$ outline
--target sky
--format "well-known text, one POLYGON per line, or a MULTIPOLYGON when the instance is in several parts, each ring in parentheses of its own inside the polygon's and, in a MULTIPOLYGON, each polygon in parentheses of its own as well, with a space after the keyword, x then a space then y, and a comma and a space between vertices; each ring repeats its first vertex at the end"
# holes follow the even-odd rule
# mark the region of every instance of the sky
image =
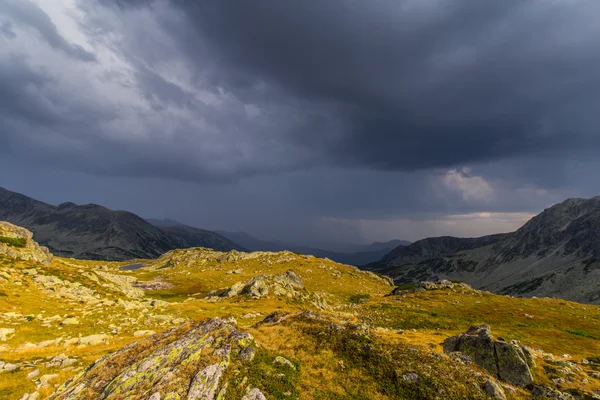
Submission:
POLYGON ((431 235, 475 236, 515 230, 538 212, 569 197, 589 197, 600 194, 600 67, 600 3, 596 0, 508 0, 497 2, 474 0, 308 0, 289 2, 271 0, 202 2, 175 0, 1 0, 0 5, 0 186, 54 204, 70 201, 80 204, 95 203, 153 218, 170 218, 201 228, 248 232, 258 237, 303 243, 342 242, 364 243, 394 239, 417 240, 431 235))

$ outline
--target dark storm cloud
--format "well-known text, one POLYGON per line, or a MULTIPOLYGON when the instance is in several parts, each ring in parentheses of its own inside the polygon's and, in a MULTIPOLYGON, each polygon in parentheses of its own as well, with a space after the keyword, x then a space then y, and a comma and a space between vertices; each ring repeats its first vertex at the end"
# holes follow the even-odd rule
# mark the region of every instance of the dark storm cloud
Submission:
MULTIPOLYGON (((570 195, 587 195, 600 188, 588 183, 599 165, 593 154, 599 149, 600 63, 600 29, 596 21, 600 6, 596 1, 513 0, 492 2, 470 0, 272 1, 102 0, 98 2, 53 2, 8 0, 0 3, 0 150, 31 169, 26 178, 34 181, 40 167, 57 167, 64 172, 51 173, 64 180, 61 190, 84 202, 105 198, 109 206, 130 209, 151 216, 169 216, 216 228, 244 220, 246 229, 312 236, 311 225, 314 218, 333 218, 346 225, 348 219, 439 218, 455 213, 536 211, 570 195), (145 188, 128 202, 111 202, 139 186, 145 188), (90 182, 69 190, 69 179, 90 182)), ((9 176, 19 187, 35 185, 16 177, 9 176)))
MULTIPOLYGON (((85 17, 79 24, 95 48, 105 47, 128 64, 128 70, 111 66, 104 71, 106 81, 127 89, 132 98, 141 96, 147 105, 119 105, 120 93, 102 93, 96 98, 110 101, 98 109, 95 98, 77 105, 81 119, 63 112, 74 108, 70 98, 47 98, 33 99, 34 113, 10 106, 8 119, 29 121, 31 117, 62 118, 62 127, 47 135, 64 136, 64 132, 80 131, 77 148, 92 148, 100 168, 87 167, 94 173, 159 176, 196 180, 230 180, 259 173, 314 167, 319 165, 397 170, 444 168, 534 155, 565 154, 579 148, 594 149, 600 146, 597 111, 600 104, 600 54, 596 50, 600 37, 594 17, 600 10, 598 2, 580 1, 575 4, 532 0, 493 2, 447 0, 428 2, 412 0, 363 2, 346 0, 289 2, 219 2, 103 0, 104 7, 85 2, 78 3, 85 17), (43 100, 51 113, 38 106, 43 100), (131 127, 145 133, 132 134, 131 127)), ((32 2, 11 0, 1 6, 13 23, 36 28, 51 46, 84 62, 98 58, 62 37, 48 16, 32 2)), ((8 88, 25 92, 26 82, 18 87, 8 88)))
MULTIPOLYGON (((594 21, 600 10, 598 2, 505 1, 501 2, 461 1, 382 1, 370 2, 309 0, 301 2, 199 2, 175 1, 212 49, 220 54, 223 64, 219 77, 224 84, 234 85, 240 70, 260 81, 271 82, 284 88, 290 95, 332 104, 330 109, 344 124, 336 134, 316 130, 292 139, 307 145, 323 146, 326 154, 338 163, 392 169, 440 167, 495 159, 522 154, 540 153, 599 145, 597 108, 600 104, 600 71, 600 53, 594 51, 600 41, 599 32, 594 21)), ((246 83, 239 91, 248 90, 246 83)))
MULTIPOLYGON (((46 13, 35 4, 29 0, 5 0, 0 3, 0 15, 4 14, 18 22, 38 31, 40 39, 47 41, 52 47, 63 52, 73 58, 83 61, 96 61, 95 56, 77 45, 69 43, 59 34, 55 25, 46 13)), ((10 29, 10 21, 8 26, 10 29)))

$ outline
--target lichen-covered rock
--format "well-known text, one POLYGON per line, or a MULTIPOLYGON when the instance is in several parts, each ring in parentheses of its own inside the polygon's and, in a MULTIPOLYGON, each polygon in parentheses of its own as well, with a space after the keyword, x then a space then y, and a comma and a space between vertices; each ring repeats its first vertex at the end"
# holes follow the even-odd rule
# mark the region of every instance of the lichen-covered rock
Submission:
POLYGON ((250 389, 247 393, 241 400, 266 400, 266 398, 262 392, 257 388, 250 389))
POLYGON ((492 380, 488 380, 484 386, 484 389, 487 394, 492 398, 498 400, 506 400, 506 396, 504 391, 501 386, 492 380))
POLYGON ((46 247, 39 246, 33 239, 33 234, 29 230, 9 223, 4 221, 0 221, 0 237, 5 239, 0 241, 0 254, 9 258, 26 261, 31 261, 44 264, 48 264, 52 262, 53 256, 46 247))
POLYGON ((525 355, 521 347, 516 344, 494 339, 488 325, 470 327, 466 333, 451 337, 446 339, 444 343, 444 352, 448 354, 459 352, 468 356, 474 363, 483 368, 500 379, 516 386, 523 387, 527 386, 533 383, 533 378, 525 355))
POLYGON ((141 398, 191 400, 214 399, 224 392, 227 382, 222 382, 231 363, 242 363, 251 358, 245 356, 250 352, 248 348, 253 344, 252 336, 237 329, 235 320, 215 318, 196 325, 186 324, 133 343, 114 353, 107 355, 94 363, 79 375, 62 385, 49 398, 56 400, 110 399, 141 398))
POLYGON ((534 399, 537 398, 557 400, 574 400, 573 396, 567 393, 564 393, 545 386, 536 385, 532 392, 532 396, 534 399))

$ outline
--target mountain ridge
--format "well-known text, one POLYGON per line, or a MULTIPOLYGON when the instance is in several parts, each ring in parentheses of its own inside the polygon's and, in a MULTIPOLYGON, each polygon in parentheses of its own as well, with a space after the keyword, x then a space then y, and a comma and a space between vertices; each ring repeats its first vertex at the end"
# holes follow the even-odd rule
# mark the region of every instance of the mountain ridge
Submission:
POLYGON ((460 279, 479 289, 489 290, 498 293, 522 296, 554 296, 589 303, 600 303, 600 196, 588 199, 569 199, 546 209, 512 233, 486 236, 479 238, 455 238, 449 237, 424 239, 404 248, 395 249, 376 263, 371 264, 366 268, 392 276, 399 284, 431 279, 460 279), (434 245, 429 250, 425 244, 434 245), (450 241, 454 246, 445 246, 450 241))
POLYGON ((243 249, 241 247, 213 232, 200 230, 184 233, 169 233, 155 226, 133 213, 120 210, 115 211, 96 204, 77 205, 71 202, 63 203, 57 206, 51 205, 0 187, 0 219, 25 227, 33 232, 35 240, 50 249, 54 254, 66 257, 113 261, 119 261, 140 258, 155 258, 170 250, 185 247, 207 247, 211 245, 219 250, 243 249))

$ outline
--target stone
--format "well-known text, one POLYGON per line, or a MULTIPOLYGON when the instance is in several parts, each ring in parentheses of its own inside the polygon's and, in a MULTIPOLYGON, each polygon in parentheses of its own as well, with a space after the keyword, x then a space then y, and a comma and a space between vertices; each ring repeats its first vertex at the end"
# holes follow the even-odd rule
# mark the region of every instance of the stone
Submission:
POLYGON ((98 345, 107 342, 108 336, 105 334, 97 334, 93 335, 90 335, 85 337, 77 338, 75 340, 77 345, 98 345))
POLYGON ((491 398, 499 400, 506 400, 506 396, 504 391, 501 386, 492 380, 487 380, 486 384, 484 385, 484 389, 485 391, 491 398))
POLYGON ((410 382, 412 383, 419 384, 421 379, 419 375, 415 373, 410 373, 402 376, 402 380, 406 382, 410 382))
POLYGON ((137 330, 139 331, 135 331, 133 334, 134 337, 142 337, 154 335, 156 332, 152 330, 137 330))
POLYGON ((573 396, 567 393, 565 393, 540 385, 536 385, 532 392, 532 396, 535 400, 535 398, 541 398, 549 400, 574 400, 573 396))
POLYGON ((281 356, 277 356, 273 362, 273 364, 278 364, 284 366, 286 366, 294 370, 296 369, 292 362, 285 358, 281 356))
POLYGON ((5 364, 4 365, 3 370, 11 372, 11 371, 15 371, 19 369, 19 365, 11 363, 7 363, 5 364))
POLYGON ((241 351, 239 355, 242 360, 248 361, 252 361, 254 358, 256 354, 256 350, 252 347, 247 347, 241 351))
POLYGON ((253 388, 253 389, 248 390, 244 397, 243 396, 241 400, 266 400, 266 398, 264 394, 257 388, 253 388))
POLYGON ((203 369, 194 376, 188 393, 187 400, 195 400, 214 399, 221 376, 226 367, 218 364, 213 364, 203 369))
POLYGON ((67 318, 62 321, 61 325, 77 325, 79 324, 79 320, 77 318, 71 317, 69 318, 67 318))
POLYGON ((15 331, 15 329, 11 328, 0 328, 0 341, 6 341, 14 335, 15 331))
POLYGON ((494 340, 491 332, 491 328, 487 325, 470 327, 465 334, 461 334, 445 339, 443 347, 445 353, 451 355, 457 352, 468 356, 473 362, 493 375, 506 382, 519 387, 525 387, 533 383, 533 378, 528 364, 526 355, 520 346, 514 343, 507 343, 503 341, 494 340))
POLYGON ((27 376, 28 379, 33 379, 37 377, 40 373, 40 370, 38 369, 33 370, 35 371, 30 372, 27 376))

